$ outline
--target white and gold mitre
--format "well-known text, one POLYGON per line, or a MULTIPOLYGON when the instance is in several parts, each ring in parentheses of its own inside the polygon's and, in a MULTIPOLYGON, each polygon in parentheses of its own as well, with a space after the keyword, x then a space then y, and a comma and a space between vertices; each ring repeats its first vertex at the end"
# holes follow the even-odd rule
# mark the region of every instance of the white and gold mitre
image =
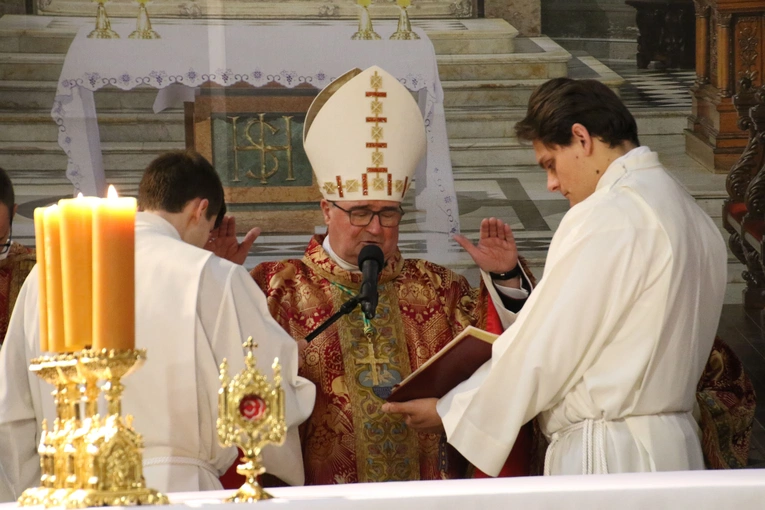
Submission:
POLYGON ((318 94, 307 112, 303 135, 304 148, 311 164, 324 198, 334 201, 384 200, 401 202, 411 183, 415 169, 426 151, 425 127, 419 107, 409 91, 394 77, 379 67, 374 66, 362 71, 355 69, 339 77, 318 94))

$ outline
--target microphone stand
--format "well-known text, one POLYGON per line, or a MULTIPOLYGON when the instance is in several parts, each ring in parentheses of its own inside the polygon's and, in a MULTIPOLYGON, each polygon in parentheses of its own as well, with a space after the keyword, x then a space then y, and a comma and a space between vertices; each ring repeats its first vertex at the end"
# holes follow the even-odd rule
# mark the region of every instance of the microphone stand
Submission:
POLYGON ((310 343, 312 340, 324 331, 341 317, 351 312, 362 300, 366 301, 366 299, 360 294, 353 297, 342 305, 338 311, 330 317, 313 331, 305 337, 306 342, 310 343))

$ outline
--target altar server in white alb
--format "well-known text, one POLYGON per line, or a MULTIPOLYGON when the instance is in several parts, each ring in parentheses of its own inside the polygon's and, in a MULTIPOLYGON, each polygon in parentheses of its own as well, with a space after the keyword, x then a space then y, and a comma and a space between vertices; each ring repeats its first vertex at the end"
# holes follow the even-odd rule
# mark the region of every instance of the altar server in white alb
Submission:
MULTIPOLYGON (((260 370, 272 378, 271 364, 276 356, 282 362, 288 437, 283 447, 268 446, 263 452, 267 471, 290 484, 302 484, 304 476, 297 428, 312 412, 315 390, 313 384, 297 375, 298 353, 296 342, 270 317, 263 294, 243 267, 200 248, 210 241, 209 234, 225 209, 222 185, 213 167, 201 156, 192 152, 171 152, 157 158, 148 166, 140 185, 136 233, 136 347, 147 349, 147 362, 124 381, 123 412, 135 416, 134 427, 145 438, 144 473, 148 486, 166 492, 221 489, 219 477, 236 459, 236 449, 220 447, 216 430, 219 364, 227 357, 231 374, 244 368, 243 341, 252 334, 259 345, 255 352, 260 370)), ((16 499, 26 487, 39 485, 39 459, 36 451, 43 417, 50 423, 55 416, 50 387, 28 372, 29 360, 39 354, 37 272, 35 268, 22 289, 0 357, 0 494, 4 502, 16 499)), ((242 261, 255 236, 251 236, 238 249, 242 261)))
POLYGON ((561 78, 544 83, 531 97, 527 115, 516 127, 518 138, 533 141, 537 161, 548 175, 548 190, 561 192, 572 204, 552 239, 543 276, 514 322, 494 344, 492 359, 438 402, 434 398, 387 405, 386 411, 402 413, 407 423, 420 429, 443 426, 450 442, 473 464, 491 476, 499 473, 522 425, 537 416, 549 443, 545 461, 545 474, 604 473, 704 469, 698 427, 692 415, 696 385, 710 353, 721 311, 726 280, 726 248, 718 228, 662 166, 656 153, 639 145, 635 120, 615 94, 598 81, 561 78))

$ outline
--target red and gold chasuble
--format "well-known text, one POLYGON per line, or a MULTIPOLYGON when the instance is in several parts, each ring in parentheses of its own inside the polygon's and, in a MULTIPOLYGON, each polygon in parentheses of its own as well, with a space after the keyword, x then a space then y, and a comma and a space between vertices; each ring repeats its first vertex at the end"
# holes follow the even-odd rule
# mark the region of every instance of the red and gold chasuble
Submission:
POLYGON ((10 245, 8 256, 4 259, 0 261, 0 346, 4 340, 7 330, 10 317, 20 290, 27 276, 36 263, 35 251, 15 242, 10 245))
MULTIPOLYGON (((380 277, 377 317, 366 322, 359 308, 342 318, 308 345, 300 375, 314 382, 317 389, 316 404, 311 418, 300 427, 307 484, 322 484, 454 478, 465 476, 466 463, 445 441, 445 435, 418 433, 409 429, 399 417, 382 413, 380 409, 392 387, 432 356, 469 324, 484 328, 488 296, 485 289, 472 289, 464 278, 443 267, 418 259, 404 260, 398 252, 386 265, 380 277)), ((321 246, 323 236, 315 236, 309 245, 303 259, 260 264, 251 273, 266 295, 271 314, 296 339, 304 338, 360 289, 361 274, 345 271, 334 263, 321 246)))

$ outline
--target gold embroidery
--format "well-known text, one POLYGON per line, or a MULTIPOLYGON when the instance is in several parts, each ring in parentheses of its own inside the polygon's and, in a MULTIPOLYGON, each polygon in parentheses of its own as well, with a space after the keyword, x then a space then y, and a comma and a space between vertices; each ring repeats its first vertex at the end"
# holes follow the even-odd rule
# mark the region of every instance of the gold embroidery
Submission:
POLYGON ((376 140, 376 141, 382 138, 383 136, 383 127, 381 126, 373 126, 372 129, 372 138, 376 140))
POLYGON ((335 194, 336 190, 337 190, 337 186, 335 183, 329 182, 325 182, 323 186, 323 188, 326 194, 335 194))
POLYGON ((375 167, 378 167, 383 164, 383 153, 379 152, 374 152, 372 155, 372 162, 375 167))
MULTIPOLYGON (((398 310, 399 306, 395 288, 391 285, 381 285, 379 289, 379 305, 377 315, 373 322, 375 332, 366 338, 361 313, 357 311, 343 317, 337 324, 345 374, 344 378, 349 396, 355 438, 356 465, 359 482, 370 482, 420 480, 420 435, 407 427, 399 418, 380 412, 384 400, 376 394, 375 386, 391 386, 412 372, 401 317, 397 314, 391 314, 389 310, 398 310)), ((338 289, 332 290, 336 310, 348 297, 338 289)))
POLYGON ((378 177, 373 180, 373 189, 377 191, 381 191, 384 190, 385 185, 385 181, 378 177))
POLYGON ((359 189, 359 181, 355 179, 350 179, 345 182, 345 190, 349 193, 357 192, 359 189))
POLYGON ((401 192, 403 191, 403 181, 401 180, 396 180, 395 183, 395 191, 400 193, 401 192))
POLYGON ((382 102, 377 99, 375 99, 371 104, 371 110, 372 114, 376 116, 380 116, 382 114, 383 106, 382 102))
POLYGON ((372 88, 377 89, 382 87, 382 76, 377 75, 379 74, 375 70, 374 76, 373 74, 370 78, 370 84, 372 88))

